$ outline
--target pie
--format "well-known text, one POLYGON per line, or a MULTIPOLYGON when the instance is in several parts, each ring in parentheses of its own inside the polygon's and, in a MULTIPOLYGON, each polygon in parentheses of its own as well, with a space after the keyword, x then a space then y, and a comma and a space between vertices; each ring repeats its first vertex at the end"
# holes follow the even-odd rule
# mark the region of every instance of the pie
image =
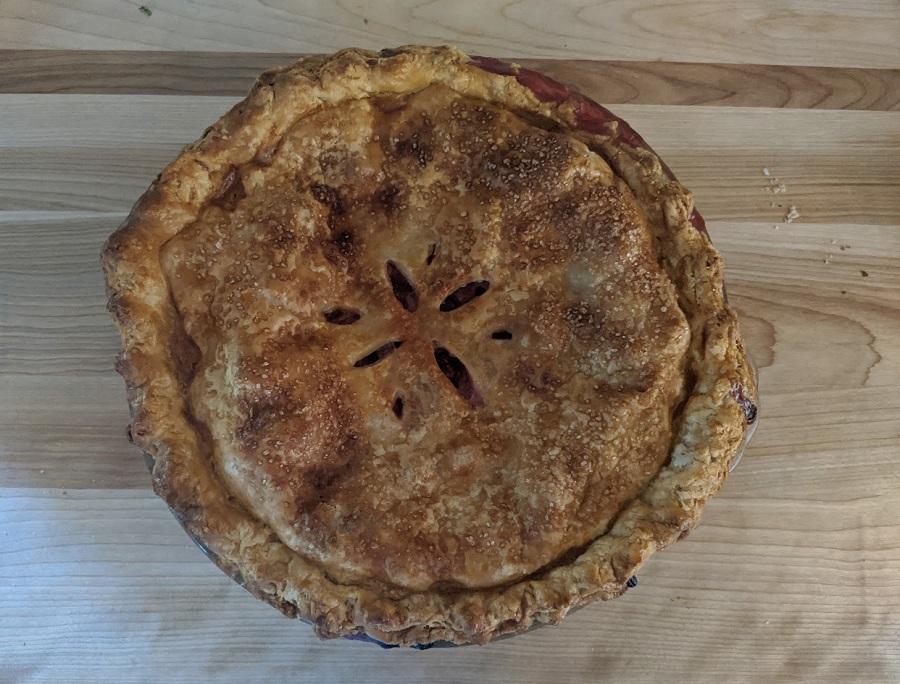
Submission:
POLYGON ((471 58, 454 49, 411 46, 377 53, 351 49, 264 73, 248 95, 165 168, 103 248, 110 309, 124 340, 117 368, 126 380, 132 415, 130 438, 151 458, 154 488, 222 569, 283 613, 310 621, 320 637, 369 637, 385 644, 478 643, 543 622, 558 622, 571 608, 618 596, 648 557, 692 528, 708 498, 718 491, 755 415, 755 381, 723 286, 722 265, 688 193, 631 127, 591 100, 534 71, 486 58, 471 58))

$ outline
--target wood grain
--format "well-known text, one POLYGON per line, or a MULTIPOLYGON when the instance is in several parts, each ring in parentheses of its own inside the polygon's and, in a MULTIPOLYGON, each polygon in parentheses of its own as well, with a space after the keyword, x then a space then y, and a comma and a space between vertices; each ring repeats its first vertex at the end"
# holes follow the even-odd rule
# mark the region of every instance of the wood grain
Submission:
POLYGON ((110 0, 3 0, 0 4, 0 538, 0 683, 48 682, 502 682, 900 682, 900 243, 900 4, 892 0, 749 0, 546 2, 538 0, 245 2, 220 0, 114 2, 110 0), (617 601, 585 608, 554 627, 479 648, 384 652, 363 643, 318 642, 309 631, 246 594, 201 555, 153 493, 144 461, 123 436, 128 416, 122 380, 111 370, 119 339, 106 314, 99 247, 159 169, 243 94, 258 71, 302 53, 322 53, 350 45, 377 48, 411 42, 454 43, 474 53, 514 57, 610 104, 652 143, 696 197, 725 261, 729 295, 762 378, 761 424, 745 456, 690 537, 654 557, 640 574, 640 585, 617 601), (802 216, 790 225, 780 221, 792 204, 802 216))
MULTIPOLYGON (((718 105, 727 106, 838 109, 885 111, 900 109, 900 69, 864 69, 769 65, 518 59, 520 64, 566 81, 594 99, 607 104, 718 105)), ((179 53, 151 51, 90 51, 0 50, 0 93, 138 94, 245 95, 262 70, 292 63, 299 55, 287 53, 205 52, 179 53)))
POLYGON ((539 58, 801 65, 873 68, 900 68, 897 38, 900 33, 900 6, 896 2, 872 0, 852 4, 838 0, 694 0, 687 5, 646 0, 594 1, 560 0, 549 9, 543 0, 466 0, 458 2, 432 2, 425 0, 381 0, 365 3, 330 0, 255 2, 249 4, 239 0, 149 1, 150 16, 139 10, 140 3, 99 0, 59 3, 31 0, 7 0, 0 8, 0 48, 21 49, 119 50, 325 52, 349 46, 377 49, 412 43, 450 43, 477 54, 539 58))
MULTIPOLYGON (((900 593, 899 504, 888 487, 900 484, 895 470, 880 489, 859 498, 853 490, 836 500, 811 501, 783 476, 759 478, 755 461, 741 466, 705 514, 705 524, 684 540, 653 559, 641 574, 640 585, 618 601, 590 606, 570 616, 562 625, 490 645, 432 652, 380 651, 364 644, 316 642, 308 627, 287 620, 237 587, 192 546, 166 509, 149 495, 103 489, 72 491, 8 488, 0 502, 0 515, 6 522, 0 553, 0 604, 20 628, 16 633, 0 630, 0 650, 6 655, 1 670, 14 681, 43 682, 64 671, 80 682, 102 675, 117 682, 156 681, 254 681, 403 682, 442 681, 467 682, 504 681, 514 672, 518 681, 600 681, 671 682, 672 672, 690 672, 694 681, 726 676, 730 682, 752 682, 768 676, 784 682, 815 675, 820 681, 891 680, 900 665, 893 636, 900 627, 900 616, 889 601, 900 593)), ((871 453, 857 463, 819 464, 833 483, 861 468, 886 468, 885 456, 871 453)))
MULTIPOLYGON (((798 206, 804 222, 845 222, 896 225, 900 211, 900 117, 891 112, 837 111, 626 105, 613 108, 633 124, 667 161, 683 183, 693 190, 705 215, 713 220, 781 221, 791 205, 798 206), (776 176, 786 191, 774 194, 776 176), (763 168, 770 168, 771 178, 764 177, 763 168)), ((5 118, 0 134, 0 212, 40 210, 126 212, 162 167, 238 99, 213 96, 9 95, 0 95, 5 118)))

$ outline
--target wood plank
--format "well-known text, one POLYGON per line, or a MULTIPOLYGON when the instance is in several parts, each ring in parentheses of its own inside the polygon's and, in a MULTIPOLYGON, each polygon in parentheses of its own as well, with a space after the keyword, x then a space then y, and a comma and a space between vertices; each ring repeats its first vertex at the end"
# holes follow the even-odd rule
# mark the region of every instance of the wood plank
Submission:
MULTIPOLYGON (((60 374, 33 375, 19 374, 5 376, 0 389, 0 481, 6 486, 37 488, 52 487, 67 490, 91 488, 126 488, 150 491, 150 476, 141 453, 128 443, 125 432, 129 417, 123 381, 110 369, 104 376, 60 374)), ((112 355, 102 360, 111 365, 112 355)))
MULTIPOLYGON (((799 207, 804 222, 831 223, 895 224, 900 213, 900 118, 891 112, 779 110, 775 109, 620 105, 613 107, 649 140, 696 196, 698 205, 710 220, 781 221, 791 205, 799 207), (787 191, 775 195, 776 179, 787 191), (763 177, 762 168, 770 168, 771 177, 763 177)), ((238 99, 218 96, 200 97, 0 94, 0 105, 6 116, 0 135, 0 210, 127 211, 158 171, 188 143, 238 99)))
MULTIPOLYGON (((594 99, 609 104, 707 105, 888 111, 900 109, 900 69, 842 69, 800 66, 524 59, 516 61, 574 86, 594 99)), ((274 66, 289 64, 300 56, 288 53, 0 50, 0 93, 246 95, 259 72, 274 66)))
POLYGON ((412 43, 452 43, 477 54, 540 58, 771 64, 877 68, 900 68, 900 52, 896 48, 900 27, 900 4, 886 0, 868 0, 853 4, 835 0, 786 0, 776 4, 763 0, 695 0, 687 12, 679 3, 660 3, 649 0, 623 0, 617 3, 564 1, 555 3, 551 12, 542 1, 479 0, 445 3, 404 0, 400 2, 341 3, 325 0, 296 3, 255 3, 250 10, 239 0, 197 0, 188 4, 175 0, 153 0, 146 15, 137 3, 116 3, 105 0, 82 0, 76 4, 38 3, 25 0, 9 0, 0 7, 0 48, 23 49, 116 50, 326 52, 352 45, 374 49, 412 43))
POLYGON ((212 123, 241 98, 234 97, 177 97, 150 95, 115 96, 111 95, 31 95, 9 94, 0 96, 0 108, 3 112, 3 125, 0 129, 0 148, 29 148, 34 147, 77 148, 84 152, 91 149, 139 148, 170 151, 194 140, 212 123))
POLYGON ((123 382, 111 369, 119 346, 119 336, 106 313, 103 279, 99 264, 99 248, 125 215, 77 215, 66 218, 51 215, 0 215, 0 238, 5 246, 0 261, 0 449, 0 481, 6 485, 76 488, 109 486, 147 488, 149 477, 140 454, 129 445, 124 435, 128 417, 123 382))
MULTIPOLYGON (((101 673, 118 682, 144 681, 151 671, 155 680, 183 681, 185 672, 223 682, 313 677, 322 681, 351 682, 445 681, 449 671, 456 683, 502 681, 513 671, 523 683, 611 680, 628 682, 715 681, 754 681, 760 678, 889 681, 900 675, 900 660, 893 637, 900 628, 900 616, 894 608, 900 600, 900 502, 886 494, 810 505, 797 495, 795 483, 784 481, 777 491, 744 497, 741 476, 736 474, 706 512, 705 521, 690 537, 654 557, 642 572, 639 585, 617 601, 590 606, 570 616, 561 625, 492 644, 423 654, 408 650, 384 652, 362 643, 316 642, 308 627, 289 621, 233 584, 192 546, 163 505, 146 493, 113 491, 0 490, 0 516, 6 521, 0 553, 0 598, 6 619, 0 625, 0 649, 4 654, 2 670, 16 681, 55 681, 62 670, 74 681, 87 681, 101 673)), ((895 471, 890 483, 900 484, 895 471)))
POLYGON ((118 348, 118 336, 105 310, 106 301, 103 277, 99 262, 99 252, 103 241, 123 219, 124 215, 42 222, 16 219, 0 223, 0 233, 4 246, 0 263, 0 374, 55 375, 71 375, 79 378, 105 376, 111 372, 113 358, 118 348))
MULTIPOLYGON (((790 224, 775 230, 769 223, 710 223, 711 234, 725 257, 730 298, 741 314, 744 335, 762 373, 762 425, 745 458, 768 460, 788 452, 811 459, 820 467, 822 459, 859 464, 868 454, 885 454, 900 435, 900 347, 895 334, 900 325, 900 226, 790 224)), ((127 418, 122 382, 110 369, 119 341, 104 310, 105 298, 97 256, 101 243, 122 219, 122 214, 52 219, 21 214, 0 219, 0 232, 5 248, 0 257, 0 443, 6 454, 0 461, 0 481, 8 486, 76 488, 116 487, 145 489, 148 481, 141 457, 123 438, 127 418)), ((854 472, 861 486, 872 486, 869 472, 858 467, 854 472)), ((769 482, 784 475, 772 473, 769 482)))
POLYGON ((712 224, 709 232, 724 258, 729 298, 741 315, 742 330, 760 367, 776 370, 766 382, 767 390, 776 392, 850 390, 863 387, 900 385, 900 347, 895 330, 900 329, 900 226, 821 225, 793 224, 776 227, 762 224, 724 222, 712 224))

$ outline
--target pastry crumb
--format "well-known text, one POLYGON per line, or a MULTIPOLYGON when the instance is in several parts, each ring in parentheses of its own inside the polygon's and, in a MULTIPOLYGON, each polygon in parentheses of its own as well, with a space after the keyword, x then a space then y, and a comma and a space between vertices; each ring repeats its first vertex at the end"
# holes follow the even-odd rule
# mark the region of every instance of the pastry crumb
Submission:
POLYGON ((785 215, 784 220, 787 223, 791 223, 802 216, 796 206, 791 205, 788 211, 785 215))
POLYGON ((763 175, 766 176, 770 176, 770 171, 768 168, 764 167, 762 170, 763 175))
MULTIPOLYGON (((763 186, 762 190, 776 194, 781 194, 787 191, 786 185, 780 181, 779 177, 768 177, 768 186, 763 186)), ((769 174, 767 173, 763 175, 769 176, 769 174)))

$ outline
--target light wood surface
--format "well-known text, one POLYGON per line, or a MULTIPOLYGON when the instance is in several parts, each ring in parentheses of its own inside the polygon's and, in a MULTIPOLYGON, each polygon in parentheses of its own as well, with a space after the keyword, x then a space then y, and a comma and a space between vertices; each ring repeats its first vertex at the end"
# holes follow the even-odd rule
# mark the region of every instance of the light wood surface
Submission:
MULTIPOLYGON (((606 104, 710 105, 887 111, 900 109, 900 69, 835 68, 778 65, 535 59, 515 58, 518 63, 562 80, 606 104)), ((299 56, 293 53, 116 51, 0 50, 0 93, 176 94, 245 95, 260 72, 275 65, 289 64, 299 56)))
MULTIPOLYGON (((865 224, 900 224, 900 167, 897 146, 900 139, 900 114, 879 112, 664 106, 620 105, 611 107, 636 127, 696 194, 705 216, 711 219, 781 221, 791 204, 797 206, 806 222, 850 221, 865 224), (773 193, 775 177, 786 191, 773 193), (763 168, 769 168, 771 177, 763 176, 763 168)), ((230 97, 0 94, 0 101, 5 115, 0 140, 5 160, 0 166, 0 211, 81 210, 126 212, 154 175, 188 142, 240 98, 230 97)))
POLYGON ((0 7, 0 48, 107 50, 329 52, 351 45, 375 49, 399 44, 449 42, 475 54, 540 58, 761 64, 877 68, 900 68, 900 5, 893 0, 779 0, 693 0, 687 3, 652 0, 609 0, 604 2, 577 0, 491 0, 440 1, 430 0, 327 0, 252 2, 241 0, 131 0, 81 0, 65 2, 6 0, 0 7))
POLYGON ((600 3, 480 2, 310 3, 148 2, 149 18, 133 3, 92 0, 62 3, 5 0, 0 9, 0 682, 526 682, 900 682, 900 113, 900 6, 894 0, 654 3, 644 0, 600 3), (98 249, 162 165, 233 103, 261 68, 290 61, 289 53, 330 50, 352 44, 378 48, 417 41, 452 42, 485 54, 514 55, 608 103, 642 133, 693 191, 726 262, 729 297, 741 313, 743 333, 761 370, 761 425, 743 460, 690 537, 654 557, 625 598, 585 608, 555 626, 481 648, 384 652, 362 643, 318 642, 305 626, 283 618, 222 575, 189 541, 162 503, 152 496, 143 460, 123 437, 128 417, 122 382, 110 368, 119 342, 105 311, 98 249), (782 220, 791 205, 802 215, 790 224, 782 220))

